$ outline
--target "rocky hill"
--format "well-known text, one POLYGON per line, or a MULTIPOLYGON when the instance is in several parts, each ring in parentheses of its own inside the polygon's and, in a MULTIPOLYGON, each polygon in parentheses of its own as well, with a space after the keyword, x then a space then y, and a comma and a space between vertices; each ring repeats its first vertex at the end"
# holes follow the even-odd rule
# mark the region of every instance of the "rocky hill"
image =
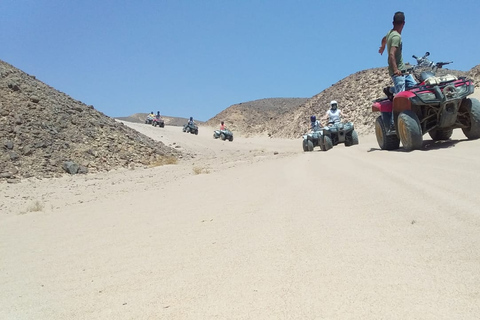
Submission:
POLYGON ((17 178, 34 177, 57 177, 67 172, 71 174, 107 170, 138 165, 157 165, 175 161, 177 155, 176 151, 131 129, 98 111, 93 107, 76 100, 12 66, 0 60, 0 179, 13 181, 17 178))
POLYGON ((276 119, 283 114, 289 114, 296 108, 308 101, 308 98, 267 98, 233 105, 226 109, 207 121, 206 125, 214 127, 218 127, 221 121, 225 121, 225 123, 231 130, 240 132, 246 136, 266 133, 269 130, 265 123, 270 123, 271 120, 276 119))

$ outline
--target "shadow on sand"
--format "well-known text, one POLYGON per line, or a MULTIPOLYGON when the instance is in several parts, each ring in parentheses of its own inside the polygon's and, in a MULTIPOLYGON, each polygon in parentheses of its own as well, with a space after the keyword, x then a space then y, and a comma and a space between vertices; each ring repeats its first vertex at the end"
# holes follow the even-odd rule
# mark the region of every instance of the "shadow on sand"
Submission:
MULTIPOLYGON (((422 148, 418 150, 420 151, 427 151, 444 149, 451 148, 455 147, 456 144, 461 142, 468 141, 468 139, 457 139, 453 140, 441 140, 437 141, 431 140, 424 140, 422 146, 422 148)), ((400 149, 392 150, 383 150, 379 148, 370 148, 367 152, 379 151, 392 152, 411 152, 406 150, 402 147, 398 148, 400 149)))

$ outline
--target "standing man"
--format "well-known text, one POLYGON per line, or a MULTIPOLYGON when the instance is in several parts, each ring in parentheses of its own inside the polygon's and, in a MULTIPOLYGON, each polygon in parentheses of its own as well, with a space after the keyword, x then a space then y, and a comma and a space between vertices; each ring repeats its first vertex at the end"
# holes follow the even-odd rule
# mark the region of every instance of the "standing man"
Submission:
POLYGON ((404 13, 399 11, 394 14, 393 21, 393 27, 382 40, 381 46, 378 53, 383 54, 386 45, 387 46, 388 56, 388 65, 389 75, 391 76, 394 83, 395 93, 398 93, 415 85, 416 83, 411 74, 404 74, 406 68, 403 62, 402 53, 402 42, 401 33, 405 24, 405 17, 404 13))
MULTIPOLYGON (((394 84, 395 93, 401 92, 417 84, 411 74, 405 74, 406 67, 403 62, 402 53, 402 42, 401 33, 405 24, 405 14, 399 11, 394 14, 393 21, 393 27, 382 40, 379 52, 382 56, 386 45, 387 46, 388 58, 388 70, 394 84)), ((390 124, 390 127, 387 133, 394 133, 395 131, 393 109, 391 113, 382 113, 382 117, 387 125, 390 124)))

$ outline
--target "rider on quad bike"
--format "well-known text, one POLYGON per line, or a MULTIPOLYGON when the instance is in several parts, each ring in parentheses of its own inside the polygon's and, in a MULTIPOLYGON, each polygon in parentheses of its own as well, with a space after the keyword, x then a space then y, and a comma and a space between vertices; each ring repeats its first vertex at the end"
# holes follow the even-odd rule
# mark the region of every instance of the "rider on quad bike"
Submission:
POLYGON ((338 105, 337 101, 333 100, 330 103, 330 109, 326 113, 326 118, 328 122, 328 126, 324 127, 322 131, 322 136, 323 140, 321 146, 322 151, 327 151, 337 144, 344 143, 344 145, 348 147, 359 143, 358 135, 354 128, 354 124, 350 122, 342 123, 341 120, 342 112, 338 109, 338 105))
POLYGON ((474 92, 474 86, 472 81, 463 77, 457 77, 447 74, 442 75, 436 74, 438 69, 452 62, 433 62, 428 59, 429 51, 423 57, 419 58, 414 55, 417 65, 405 71, 411 72, 419 82, 416 85, 394 95, 392 89, 387 87, 382 91, 388 96, 374 101, 372 107, 372 112, 382 112, 375 122, 375 131, 378 143, 382 150, 391 150, 398 149, 401 141, 404 148, 409 151, 422 148, 423 136, 427 131, 433 140, 446 140, 451 137, 453 129, 461 128, 468 139, 480 139, 480 102, 475 98, 466 98, 474 92), (394 130, 388 130, 393 115, 394 130))
POLYGON ((225 126, 224 121, 221 121, 220 129, 218 130, 214 130, 213 138, 216 139, 220 138, 222 141, 229 140, 231 143, 233 140, 233 133, 225 126))
POLYGON ((305 152, 312 151, 313 151, 314 147, 319 146, 321 146, 322 140, 323 142, 322 135, 322 127, 319 121, 317 120, 315 115, 310 116, 310 129, 311 131, 303 135, 302 147, 305 152))

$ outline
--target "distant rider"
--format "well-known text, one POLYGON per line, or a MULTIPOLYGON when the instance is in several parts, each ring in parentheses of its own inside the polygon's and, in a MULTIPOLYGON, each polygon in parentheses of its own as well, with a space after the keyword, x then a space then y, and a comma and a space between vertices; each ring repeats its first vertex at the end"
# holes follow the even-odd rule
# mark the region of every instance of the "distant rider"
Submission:
POLYGON ((334 124, 341 122, 341 118, 342 114, 340 110, 338 109, 338 105, 337 101, 333 100, 330 103, 330 108, 326 113, 326 119, 329 125, 334 124))
POLYGON ((152 110, 148 116, 148 118, 153 119, 154 119, 155 115, 154 117, 154 114, 152 110))
POLYGON ((313 115, 310 117, 311 127, 311 131, 313 132, 320 131, 321 127, 321 125, 319 121, 317 120, 315 115, 313 115))
POLYGON ((220 130, 223 131, 227 128, 226 127, 224 124, 224 121, 221 121, 221 123, 220 130))
POLYGON ((161 117, 160 113, 158 110, 157 113, 155 117, 157 118, 155 119, 160 119, 161 117))

